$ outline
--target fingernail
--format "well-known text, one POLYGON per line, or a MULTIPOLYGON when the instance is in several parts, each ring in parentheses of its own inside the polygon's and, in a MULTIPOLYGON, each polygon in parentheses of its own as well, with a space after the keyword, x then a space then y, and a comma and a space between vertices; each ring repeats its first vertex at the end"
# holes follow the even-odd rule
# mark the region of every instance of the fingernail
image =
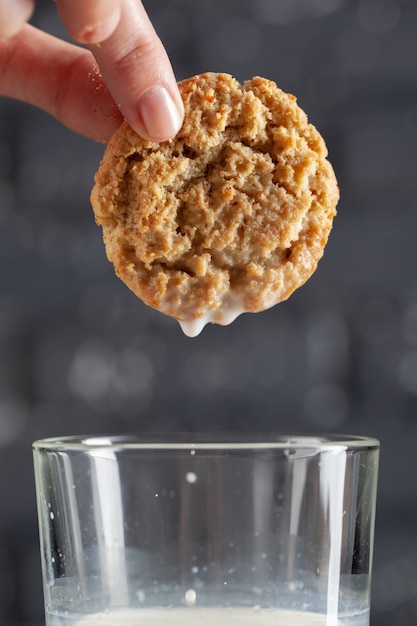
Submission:
POLYGON ((139 102, 139 113, 149 139, 158 142, 164 141, 173 138, 181 128, 183 116, 166 88, 162 87, 156 87, 148 90, 141 98, 139 102))

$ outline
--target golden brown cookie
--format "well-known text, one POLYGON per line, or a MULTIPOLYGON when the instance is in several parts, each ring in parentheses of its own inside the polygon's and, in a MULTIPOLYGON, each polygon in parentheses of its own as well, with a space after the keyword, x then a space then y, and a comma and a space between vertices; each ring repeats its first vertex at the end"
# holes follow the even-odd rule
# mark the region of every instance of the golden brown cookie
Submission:
POLYGON ((207 322, 227 324, 240 313, 262 311, 285 299, 312 275, 324 251, 339 197, 338 187, 323 139, 296 103, 295 97, 280 90, 274 82, 258 77, 240 84, 228 74, 206 73, 183 81, 179 84, 185 107, 185 121, 179 134, 171 141, 159 144, 141 139, 125 122, 110 140, 96 176, 91 199, 97 223, 102 226, 107 255, 117 274, 145 303, 178 320, 187 334, 196 335, 207 322))

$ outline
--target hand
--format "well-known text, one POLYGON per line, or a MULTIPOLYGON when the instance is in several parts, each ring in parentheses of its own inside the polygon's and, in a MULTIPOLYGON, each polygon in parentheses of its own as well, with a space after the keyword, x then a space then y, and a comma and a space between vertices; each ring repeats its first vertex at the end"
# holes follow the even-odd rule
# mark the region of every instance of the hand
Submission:
POLYGON ((144 138, 159 142, 172 138, 180 129, 183 118, 183 105, 168 56, 151 23, 140 0, 57 0, 58 9, 69 33, 76 41, 87 45, 88 49, 65 42, 26 24, 32 12, 34 0, 0 0, 0 95, 18 99, 41 108, 73 130, 93 139, 107 141, 124 118, 134 130, 144 138))

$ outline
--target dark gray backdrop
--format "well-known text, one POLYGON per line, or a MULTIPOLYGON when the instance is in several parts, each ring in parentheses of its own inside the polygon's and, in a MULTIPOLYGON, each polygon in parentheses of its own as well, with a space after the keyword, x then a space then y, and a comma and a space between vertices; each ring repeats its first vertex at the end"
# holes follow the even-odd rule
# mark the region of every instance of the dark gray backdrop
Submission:
MULTIPOLYGON (((243 316, 229 328, 209 327, 197 339, 184 338, 176 324, 144 306, 118 281, 105 258, 100 231, 95 226, 88 195, 103 148, 72 133, 38 110, 3 99, 0 106, 0 625, 6 626, 42 623, 42 605, 30 443, 36 438, 66 433, 150 430, 259 430, 330 431, 374 435, 382 440, 382 448, 373 593, 373 626, 408 626, 417 620, 417 210, 417 1, 409 0, 149 0, 145 3, 169 52, 179 79, 205 70, 228 71, 241 80, 260 74, 275 80, 285 90, 296 94, 300 104, 325 136, 340 183, 342 198, 327 252, 314 277, 287 302, 263 314, 243 316)), ((45 30, 66 37, 51 0, 41 0, 33 22, 45 30)))

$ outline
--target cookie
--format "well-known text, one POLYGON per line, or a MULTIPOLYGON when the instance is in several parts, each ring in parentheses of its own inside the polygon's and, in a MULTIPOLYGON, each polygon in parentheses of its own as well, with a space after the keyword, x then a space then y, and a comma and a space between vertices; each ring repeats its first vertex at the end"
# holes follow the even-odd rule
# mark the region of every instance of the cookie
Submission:
POLYGON ((241 84, 228 74, 206 73, 182 81, 179 85, 185 108, 185 119, 182 129, 173 140, 159 144, 141 139, 125 122, 115 133, 108 145, 96 176, 91 198, 96 220, 102 228, 107 255, 117 274, 135 294, 147 304, 178 320, 186 334, 196 336, 207 322, 228 324, 240 313, 262 311, 286 299, 313 274, 322 255, 331 229, 339 194, 334 172, 328 160, 324 140, 297 104, 295 97, 284 92, 272 81, 258 76, 241 84))

